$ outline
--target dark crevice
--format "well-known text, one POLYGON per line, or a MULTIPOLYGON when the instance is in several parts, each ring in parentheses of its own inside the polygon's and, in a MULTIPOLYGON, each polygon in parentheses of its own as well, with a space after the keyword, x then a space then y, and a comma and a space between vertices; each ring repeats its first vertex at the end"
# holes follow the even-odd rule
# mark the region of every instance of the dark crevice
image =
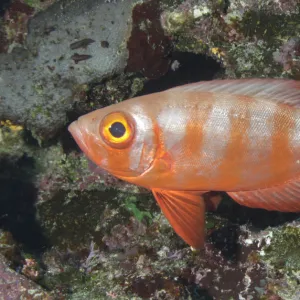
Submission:
POLYGON ((276 227, 299 218, 299 213, 289 213, 274 211, 270 211, 263 209, 250 208, 245 206, 240 205, 233 200, 225 193, 223 193, 223 200, 220 204, 216 212, 218 214, 227 219, 233 223, 241 225, 247 224, 253 227, 253 230, 263 230, 269 227, 276 227))
POLYGON ((0 16, 3 16, 11 1, 12 0, 1 0, 0 3, 0 16))
POLYGON ((37 190, 33 183, 34 181, 34 163, 33 159, 25 155, 20 158, 16 158, 9 156, 0 158, 0 195, 0 228, 7 231, 11 232, 17 243, 22 245, 22 247, 25 251, 34 252, 40 252, 44 248, 49 246, 48 242, 44 236, 40 227, 36 219, 36 211, 35 204, 37 197, 37 190))
POLYGON ((172 61, 173 65, 176 65, 175 61, 179 62, 179 67, 173 71, 171 67, 168 72, 163 76, 158 79, 151 80, 146 83, 142 91, 137 95, 143 95, 161 91, 180 85, 201 81, 206 80, 210 80, 214 79, 217 74, 222 72, 223 70, 220 64, 213 59, 204 55, 195 54, 187 52, 173 52, 172 55, 172 61))

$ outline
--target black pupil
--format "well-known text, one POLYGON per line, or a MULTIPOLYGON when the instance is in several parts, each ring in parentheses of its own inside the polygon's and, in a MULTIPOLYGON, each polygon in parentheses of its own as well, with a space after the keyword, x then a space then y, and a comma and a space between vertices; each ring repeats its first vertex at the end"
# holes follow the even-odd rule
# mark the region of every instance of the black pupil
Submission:
POLYGON ((121 123, 120 122, 116 122, 114 123, 110 126, 109 130, 113 137, 118 138, 122 137, 125 134, 126 130, 125 126, 121 123))

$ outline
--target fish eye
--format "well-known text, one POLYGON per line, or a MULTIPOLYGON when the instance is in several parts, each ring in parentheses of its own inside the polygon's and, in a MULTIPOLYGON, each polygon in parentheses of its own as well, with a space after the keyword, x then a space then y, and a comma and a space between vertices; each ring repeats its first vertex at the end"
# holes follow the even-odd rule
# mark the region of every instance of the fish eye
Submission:
POLYGON ((105 116, 100 125, 100 133, 104 141, 110 146, 117 148, 125 148, 129 146, 132 140, 134 132, 134 123, 131 117, 126 114, 122 112, 115 112, 109 114, 105 116))

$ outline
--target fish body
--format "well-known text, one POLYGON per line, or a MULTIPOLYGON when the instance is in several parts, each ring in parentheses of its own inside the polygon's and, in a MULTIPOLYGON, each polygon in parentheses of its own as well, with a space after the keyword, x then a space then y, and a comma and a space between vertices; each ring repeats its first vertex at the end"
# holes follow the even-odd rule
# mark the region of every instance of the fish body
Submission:
POLYGON ((198 248, 203 244, 204 206, 201 195, 207 191, 225 191, 240 204, 272 210, 291 211, 300 211, 300 148, 300 83, 292 80, 268 79, 245 79, 243 80, 216 80, 185 85, 162 92, 135 98, 95 111, 81 117, 70 125, 69 129, 79 145, 89 158, 102 168, 124 180, 151 189, 158 203, 175 230, 187 243, 198 248))

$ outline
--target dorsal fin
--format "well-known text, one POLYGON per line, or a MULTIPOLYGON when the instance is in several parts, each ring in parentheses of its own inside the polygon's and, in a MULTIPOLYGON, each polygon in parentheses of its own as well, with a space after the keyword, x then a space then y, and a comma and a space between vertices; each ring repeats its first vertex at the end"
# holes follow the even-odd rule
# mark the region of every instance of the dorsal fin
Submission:
POLYGON ((300 107, 300 81, 285 79, 229 79, 227 80, 220 80, 204 81, 181 86, 170 89, 169 91, 196 92, 207 92, 227 94, 240 95, 254 97, 292 106, 300 107))

